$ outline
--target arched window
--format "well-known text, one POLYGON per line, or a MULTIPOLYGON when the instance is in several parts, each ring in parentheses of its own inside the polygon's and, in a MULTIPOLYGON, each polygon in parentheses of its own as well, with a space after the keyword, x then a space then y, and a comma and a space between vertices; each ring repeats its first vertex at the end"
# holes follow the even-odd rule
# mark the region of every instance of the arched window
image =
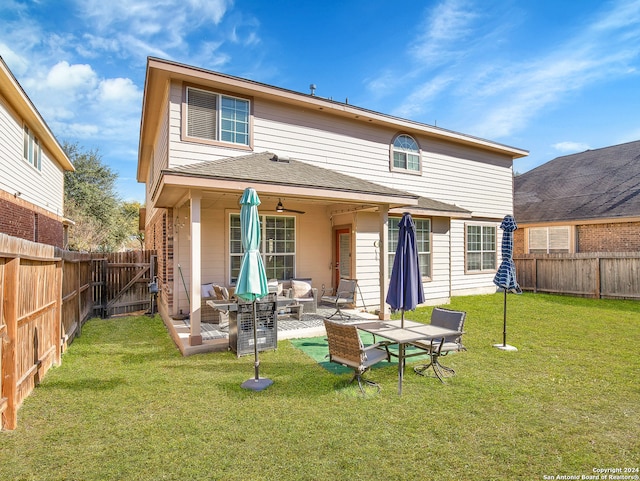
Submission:
POLYGON ((391 170, 404 170, 414 172, 421 172, 420 150, 416 141, 411 136, 404 134, 396 136, 392 146, 391 170))

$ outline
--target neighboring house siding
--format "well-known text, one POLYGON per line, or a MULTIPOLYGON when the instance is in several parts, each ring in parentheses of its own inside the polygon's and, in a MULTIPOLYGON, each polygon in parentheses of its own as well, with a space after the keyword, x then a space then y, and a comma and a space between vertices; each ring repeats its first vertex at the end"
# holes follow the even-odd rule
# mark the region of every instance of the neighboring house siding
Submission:
POLYGON ((41 161, 41 172, 23 159, 23 122, 0 97, 0 213, 0 232, 27 240, 63 247, 63 196, 64 174, 58 164, 50 159, 46 149, 42 148, 41 161))
POLYGON ((51 159, 46 149, 42 148, 42 167, 40 172, 23 159, 23 122, 8 107, 4 101, 0 98, 0 130, 2 134, 0 141, 0 188, 10 193, 20 192, 22 199, 59 216, 63 216, 63 195, 64 173, 61 167, 51 159))
POLYGON ((640 251, 640 222, 629 222, 627 223, 614 223, 582 225, 577 225, 576 229, 578 252, 582 253, 587 252, 636 252, 640 251))

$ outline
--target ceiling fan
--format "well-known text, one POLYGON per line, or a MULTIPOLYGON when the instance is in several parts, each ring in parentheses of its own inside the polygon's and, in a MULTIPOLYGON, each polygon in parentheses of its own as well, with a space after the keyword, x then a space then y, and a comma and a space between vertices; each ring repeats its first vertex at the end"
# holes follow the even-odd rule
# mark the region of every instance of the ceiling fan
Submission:
POLYGON ((276 212, 280 213, 285 212, 291 212, 301 214, 306 214, 304 213, 306 212, 297 210, 284 208, 280 198, 279 200, 276 207, 276 212))

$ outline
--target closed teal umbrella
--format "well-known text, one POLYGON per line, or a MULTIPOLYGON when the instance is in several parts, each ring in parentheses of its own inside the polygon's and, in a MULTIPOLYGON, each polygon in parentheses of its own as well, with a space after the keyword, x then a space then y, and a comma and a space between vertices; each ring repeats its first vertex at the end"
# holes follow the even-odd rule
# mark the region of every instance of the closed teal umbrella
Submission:
POLYGON ((260 220, 257 207, 261 203, 257 194, 253 188, 246 188, 240 200, 241 209, 240 213, 241 233, 241 239, 244 251, 236 286, 235 294, 240 298, 253 303, 253 320, 255 367, 255 377, 244 382, 241 387, 254 390, 262 390, 274 383, 269 379, 259 377, 259 365, 256 318, 256 300, 268 294, 268 283, 261 255, 259 250, 261 235, 260 220))

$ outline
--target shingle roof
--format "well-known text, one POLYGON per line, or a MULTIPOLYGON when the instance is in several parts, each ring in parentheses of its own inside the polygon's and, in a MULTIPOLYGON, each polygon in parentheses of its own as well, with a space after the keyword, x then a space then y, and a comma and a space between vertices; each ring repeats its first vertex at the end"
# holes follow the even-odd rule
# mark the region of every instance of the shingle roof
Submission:
POLYGON ((544 222, 615 218, 640 216, 640 140, 627 143, 556 158, 524 174, 515 177, 514 192, 515 215, 518 223, 544 222))
POLYGON ((412 196, 417 199, 417 195, 384 186, 292 159, 285 159, 270 152, 264 152, 244 156, 227 158, 196 163, 164 170, 163 172, 182 175, 233 180, 242 180, 272 184, 298 186, 355 192, 372 193, 401 197, 412 196))

